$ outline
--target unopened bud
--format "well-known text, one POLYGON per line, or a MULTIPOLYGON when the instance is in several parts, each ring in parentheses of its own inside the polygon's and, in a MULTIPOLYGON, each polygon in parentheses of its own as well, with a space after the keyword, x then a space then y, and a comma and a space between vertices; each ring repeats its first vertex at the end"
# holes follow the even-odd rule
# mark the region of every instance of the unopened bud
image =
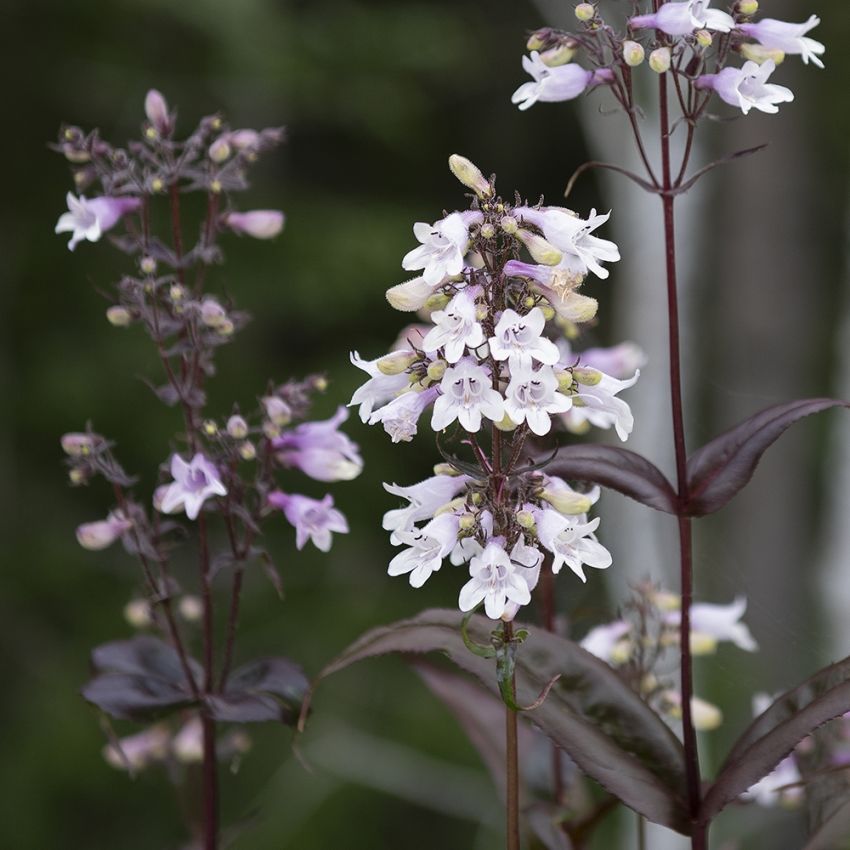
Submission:
POLYGON ((79 486, 86 483, 87 479, 87 475, 85 471, 78 468, 74 468, 69 471, 69 481, 74 486, 79 486))
POLYGON ((464 186, 473 190, 482 199, 492 197, 493 189, 490 183, 474 163, 460 155, 454 154, 449 157, 449 166, 452 173, 464 186))
POLYGON ((649 64, 651 69, 655 72, 660 74, 668 71, 671 64, 671 50, 667 47, 661 47, 652 51, 649 58, 649 64))
POLYGON ((748 16, 754 15, 759 10, 759 3, 755 0, 739 0, 737 6, 737 10, 740 14, 748 16))
POLYGON ((698 731, 711 731, 717 728, 722 724, 723 718, 722 711, 716 706, 697 697, 691 698, 691 711, 694 727, 698 731))
POLYGON ((509 235, 516 235, 518 228, 518 221, 512 216, 506 215, 501 218, 500 222, 500 226, 505 233, 509 235))
POLYGON ((226 428, 228 435, 234 439, 242 440, 248 435, 248 424, 242 416, 238 415, 233 415, 227 420, 226 428))
POLYGON ((542 237, 527 230, 519 228, 515 235, 526 247, 534 260, 539 263, 546 265, 557 265, 563 257, 562 252, 542 237))
POLYGON ((262 428, 263 433, 270 441, 280 436, 280 428, 270 421, 267 420, 263 423, 262 428))
POLYGON ((435 360, 428 365, 427 370, 427 375, 429 379, 435 382, 440 381, 445 373, 448 364, 442 360, 435 360))
MULTIPOLYGON (((231 212, 225 215, 223 220, 225 225, 237 233, 250 236, 259 239, 271 239, 278 235, 284 227, 285 217, 281 211, 275 210, 255 210, 243 212, 231 212)), ((221 192, 220 183, 217 189, 212 183, 210 189, 214 192, 221 192)))
POLYGON ((573 376, 578 383, 587 386, 597 386, 601 381, 602 377, 602 373, 595 369, 584 367, 579 367, 572 370, 573 376))
POLYGON ((256 457, 256 449, 252 442, 247 441, 240 444, 239 449, 239 453, 242 459, 246 461, 253 461, 256 457))
POLYGON ((145 256, 140 260, 140 268, 143 273, 149 275, 155 273, 157 268, 157 262, 153 257, 145 256))
POLYGON ((690 632, 690 647, 692 655, 699 656, 713 654, 717 648, 717 639, 713 636, 705 633, 695 632, 690 632))
POLYGON ((586 513, 592 506, 592 500, 585 495, 560 488, 544 488, 540 494, 541 498, 549 503, 557 511, 565 515, 575 516, 586 513))
POLYGON ((695 32, 694 36, 697 42, 701 47, 706 48, 710 47, 713 42, 713 38, 710 32, 703 29, 695 32))
POLYGON ((203 761, 203 730, 202 723, 199 717, 192 717, 180 730, 174 737, 171 745, 172 751, 177 760, 184 764, 196 764, 203 761))
POLYGON ((515 430, 518 426, 506 413, 502 420, 494 423, 497 429, 504 432, 509 432, 515 430))
POLYGON ((466 531, 470 530, 475 526, 476 520, 475 516, 469 513, 465 513, 459 517, 459 529, 466 531))
POLYGON ((486 305, 480 303, 476 305, 476 312, 475 310, 476 319, 480 322, 487 318, 488 313, 488 309, 486 305))
POLYGON ((201 319, 204 325, 211 328, 220 328, 227 320, 227 314, 223 307, 216 301, 211 298, 205 298, 201 305, 201 319))
POLYGON ((529 510, 520 510, 515 517, 517 522, 523 529, 530 530, 534 529, 536 525, 534 516, 529 510))
POLYGON ((223 188, 222 184, 219 179, 214 179, 210 181, 209 187, 209 191, 214 194, 220 194, 223 188))
POLYGON ((378 360, 376 365, 381 373, 388 376, 397 375, 406 371, 419 357, 415 352, 409 351, 394 352, 378 360))
POLYGON ((645 49, 641 44, 632 40, 625 40, 622 47, 624 61, 631 67, 637 67, 645 60, 645 49))
POLYGON ((170 117, 168 111, 168 105, 163 95, 155 89, 150 89, 146 95, 144 107, 145 113, 148 120, 157 133, 161 135, 167 135, 170 130, 170 117))
POLYGON ((169 295, 170 299, 174 302, 179 302, 183 300, 185 296, 185 291, 184 287, 178 284, 173 284, 169 289, 169 295))
POLYGON ((575 15, 578 20, 584 22, 589 22, 595 17, 596 11, 592 3, 580 3, 575 8, 575 15))
POLYGON ((124 619, 130 626, 137 629, 141 629, 149 627, 153 621, 152 614, 149 602, 145 599, 133 599, 124 606, 123 613, 124 619))
POLYGON ((324 392, 328 389, 329 383, 327 378, 323 375, 318 375, 313 378, 312 383, 314 389, 319 392, 324 392))
POLYGON ((215 436, 218 432, 218 427, 217 423, 213 420, 205 420, 202 424, 202 428, 204 432, 207 436, 215 436))
POLYGON ((215 329, 220 336, 227 337, 232 335, 235 330, 235 325, 230 319, 226 319, 218 325, 215 329))
POLYGON ((565 394, 571 393, 574 382, 573 372, 569 370, 556 372, 556 377, 558 380, 558 391, 565 394))
POLYGON ((555 310, 548 304, 540 304, 539 306, 545 320, 548 321, 552 320, 555 316, 555 310))
POLYGON ((192 595, 186 595, 179 600, 178 609, 181 617, 188 622, 199 622, 203 615, 203 604, 199 597, 192 595))
POLYGON ((461 475, 460 471, 450 463, 443 462, 434 465, 433 470, 434 475, 444 475, 454 477, 461 475))
POLYGON ((663 612, 667 612, 679 610, 681 606, 681 597, 677 594, 665 591, 655 591, 650 596, 650 600, 654 606, 663 612))
POLYGON ((767 48, 758 44, 742 44, 740 47, 740 53, 746 59, 761 64, 768 60, 772 60, 777 65, 781 64, 785 58, 785 52, 776 48, 767 48))
POLYGON ((610 656, 611 662, 615 665, 623 664, 629 661, 632 655, 633 647, 631 640, 627 639, 621 639, 612 647, 610 656))
POLYGON ((63 451, 68 455, 74 457, 89 455, 95 446, 96 440, 95 436, 89 433, 71 432, 63 435, 60 440, 63 451))
POLYGON ((209 158, 215 163, 220 164, 226 161, 231 156, 231 148, 226 136, 222 136, 215 140, 210 146, 208 152, 209 158))
POLYGON ((657 677, 651 673, 646 673, 642 678, 640 682, 640 690, 642 694, 650 694, 658 688, 659 683, 657 677))
POLYGON ((91 551, 98 551, 106 548, 113 544, 124 533, 131 527, 131 523, 127 520, 111 514, 106 520, 82 524, 76 530, 76 537, 78 542, 82 547, 91 551))
POLYGON ((158 194, 164 191, 165 185, 163 180, 158 177, 154 177, 150 182, 150 188, 153 193, 158 194))
POLYGON ((573 58, 576 52, 576 48, 573 42, 563 42, 541 53, 540 54, 540 59, 547 67, 558 67, 569 63, 573 58))
POLYGON ((427 298, 423 306, 428 310, 433 311, 443 309, 449 302, 451 300, 449 296, 438 291, 427 298))
POLYGON ((527 51, 538 51, 544 48, 551 41, 551 30, 547 28, 533 32, 528 39, 526 45, 527 51))
POLYGON ((481 505, 483 501, 483 495, 479 492, 475 492, 471 494, 470 499, 473 505, 477 506, 481 505))
POLYGON ((462 508, 465 504, 466 500, 465 496, 456 498, 441 506, 434 512, 434 517, 449 513, 453 513, 462 508))
POLYGON ((261 399, 266 415, 275 426, 284 427, 290 423, 292 419, 292 412, 290 406, 282 399, 276 396, 269 396, 261 399))
POLYGON ((482 238, 487 239, 492 239, 495 235, 496 231, 495 228, 491 223, 487 222, 481 226, 480 233, 482 238))

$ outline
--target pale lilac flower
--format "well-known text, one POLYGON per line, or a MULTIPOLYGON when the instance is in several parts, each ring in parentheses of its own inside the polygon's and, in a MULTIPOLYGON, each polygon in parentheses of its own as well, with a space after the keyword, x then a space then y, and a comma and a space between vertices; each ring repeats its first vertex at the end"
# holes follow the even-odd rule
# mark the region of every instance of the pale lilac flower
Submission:
MULTIPOLYGON (((697 603, 691 606, 691 641, 700 643, 708 651, 713 643, 720 641, 730 641, 742 650, 753 652, 758 650, 758 646, 746 624, 740 621, 747 608, 746 597, 737 597, 732 603, 725 605, 706 603, 697 603)), ((665 614, 665 621, 668 625, 676 627, 680 624, 681 616, 680 611, 676 610, 665 614)))
POLYGON ((507 359, 511 370, 531 368, 533 359, 543 364, 550 365, 557 363, 560 355, 557 347, 554 343, 542 336, 546 320, 541 309, 536 307, 523 317, 511 309, 505 309, 494 329, 494 336, 488 340, 492 356, 500 362, 507 359))
POLYGON ((68 432, 62 436, 60 441, 63 451, 68 455, 72 457, 76 457, 88 455, 92 452, 96 444, 103 439, 101 436, 84 432, 68 432))
POLYGON ((765 48, 780 50, 787 55, 800 55, 805 64, 811 61, 820 68, 825 67, 819 56, 825 52, 825 46, 816 40, 806 37, 806 33, 821 23, 817 15, 811 15, 807 22, 797 24, 769 18, 763 19, 755 23, 740 23, 737 28, 745 34, 755 39, 765 48))
POLYGON ((581 641, 580 646, 593 655, 609 664, 613 664, 624 660, 623 655, 631 652, 631 643, 627 637, 632 628, 630 623, 622 620, 618 620, 613 622, 595 627, 589 631, 581 641))
POLYGON ((387 404, 372 412, 369 419, 369 424, 382 423, 385 431, 391 438, 393 443, 408 442, 417 434, 419 418, 426 408, 436 401, 440 394, 436 387, 430 387, 419 391, 412 389, 399 395, 387 404))
POLYGON ((455 498, 460 491, 464 489, 468 480, 467 476, 435 475, 416 484, 405 487, 394 484, 383 483, 384 489, 389 493, 407 500, 408 506, 388 511, 383 516, 383 529, 392 532, 391 543, 398 545, 397 533, 401 531, 411 531, 415 523, 433 517, 437 510, 455 498))
POLYGON ((674 36, 688 35, 695 30, 705 29, 721 32, 730 32, 735 26, 735 21, 728 13, 709 8, 709 0, 683 0, 683 2, 665 2, 656 13, 632 17, 629 22, 631 28, 653 28, 674 36))
POLYGON ((568 419, 567 424, 575 428, 585 422, 596 427, 607 429, 614 428, 619 438, 623 441, 627 440, 634 426, 634 419, 629 405, 624 401, 616 397, 619 392, 634 385, 640 377, 639 369, 630 379, 618 380, 597 370, 593 370, 601 377, 596 385, 586 385, 579 383, 577 392, 572 396, 573 400, 579 399, 581 404, 575 403, 567 414, 568 419))
POLYGON ((498 537, 489 541, 483 551, 471 559, 469 570, 471 578, 462 588, 459 595, 459 609, 465 612, 472 610, 483 601, 486 615, 492 620, 513 619, 519 607, 531 602, 531 589, 537 582, 542 554, 518 541, 510 555, 504 549, 504 538, 498 537))
POLYGON ((647 358, 644 352, 637 344, 627 341, 611 347, 597 347, 584 350, 580 352, 573 352, 568 340, 559 340, 558 345, 561 352, 561 362, 571 365, 577 360, 581 366, 593 368, 608 376, 618 379, 626 379, 646 364, 647 358))
POLYGON ((579 96, 593 83, 608 82, 611 74, 605 68, 595 72, 587 70, 573 63, 552 67, 545 64, 538 51, 532 51, 529 56, 522 56, 522 68, 533 78, 533 82, 527 82, 519 86, 512 96, 511 102, 519 105, 519 110, 528 110, 535 102, 559 102, 571 100, 579 96))
POLYGON ((501 395, 492 388, 491 378, 486 369, 470 358, 464 358, 456 366, 447 368, 440 385, 442 393, 435 403, 431 423, 431 427, 436 431, 441 431, 457 419, 463 428, 474 433, 480 430, 482 415, 496 422, 501 421, 504 416, 504 401, 501 395))
POLYGON ((341 533, 348 533, 349 527, 343 514, 335 508, 332 496, 328 493, 321 501, 297 494, 290 495, 278 490, 268 494, 267 501, 272 507, 282 510, 287 519, 296 529, 296 547, 300 551, 310 539, 319 550, 326 552, 330 550, 332 543, 332 532, 341 533))
POLYGON ((160 508, 163 513, 172 513, 183 509, 190 520, 196 519, 204 502, 210 497, 227 495, 227 491, 216 468, 202 453, 198 452, 188 464, 177 453, 172 456, 170 469, 174 482, 168 486, 162 495, 160 508))
POLYGON ((425 337, 422 344, 423 352, 432 353, 443 347, 444 359, 449 363, 455 363, 463 357, 467 347, 474 349, 482 345, 485 339, 481 326, 477 320, 475 298, 468 290, 464 289, 457 293, 444 310, 437 310, 431 314, 431 320, 436 324, 425 337))
POLYGON ((351 480, 359 475, 363 467, 363 462, 356 444, 338 429, 348 419, 348 412, 345 407, 339 407, 336 413, 325 421, 304 423, 274 439, 272 444, 279 462, 286 466, 297 468, 315 480, 326 482, 345 480, 351 480))
POLYGON ((537 372, 530 369, 515 369, 505 392, 504 410, 515 424, 519 425, 525 422, 533 433, 539 436, 547 434, 551 428, 551 414, 563 413, 570 409, 572 402, 569 397, 558 391, 559 382, 551 367, 543 366, 537 372))
POLYGON ((269 239, 278 235, 283 229, 285 218, 283 212, 276 210, 254 210, 245 212, 228 212, 223 218, 223 223, 235 233, 247 235, 259 239, 269 239))
POLYGON ((132 527, 132 522, 125 517, 119 510, 109 514, 106 520, 82 524, 76 529, 76 536, 79 543, 83 548, 93 551, 102 550, 111 545, 132 527))
POLYGON ((545 298, 561 318, 574 323, 581 323, 589 321, 596 315, 598 304, 596 300, 580 294, 575 291, 581 284, 584 278, 584 273, 576 273, 563 267, 563 262, 558 266, 534 265, 510 259, 504 266, 506 276, 522 277, 532 281, 531 288, 545 298))
POLYGON ((156 725, 130 736, 122 738, 116 742, 107 744, 103 749, 103 757, 109 765, 120 770, 138 771, 165 759, 168 754, 170 738, 170 731, 166 725, 156 725))
POLYGON ((421 529, 414 528, 409 531, 398 531, 397 536, 401 543, 409 547, 405 549, 392 559, 388 568, 388 575, 393 576, 409 574, 409 583, 416 588, 421 587, 433 573, 441 568, 443 559, 448 555, 456 545, 459 526, 458 517, 450 512, 435 517, 421 529))
POLYGON ((540 543, 555 556, 552 567, 555 574, 559 572, 564 563, 584 582, 586 578, 583 571, 583 565, 598 569, 606 569, 612 564, 612 558, 607 549, 597 542, 593 533, 599 525, 599 517, 588 522, 585 517, 567 517, 553 510, 543 509, 533 509, 540 543))
POLYGON ((141 201, 134 197, 119 197, 101 196, 88 200, 83 196, 77 198, 69 191, 66 198, 69 211, 61 215, 55 227, 55 233, 72 232, 68 247, 72 252, 80 241, 85 240, 92 242, 98 241, 103 233, 115 226, 122 216, 139 208, 141 201))
POLYGON ((768 79, 775 69, 775 62, 770 58, 760 65, 753 61, 748 61, 740 68, 725 68, 717 74, 709 74, 698 77, 695 84, 697 88, 709 88, 714 90, 722 100, 731 105, 740 108, 745 116, 753 108, 772 115, 779 111, 777 104, 794 100, 794 95, 787 87, 766 83, 768 79))
POLYGON ((370 376, 369 380, 355 391, 348 406, 360 405, 359 414, 361 421, 367 423, 374 408, 382 405, 394 398, 409 386, 409 376, 404 373, 393 375, 384 375, 376 365, 381 358, 370 361, 364 361, 356 351, 350 353, 351 363, 366 372, 370 376))
POLYGON ((415 223, 412 231, 421 245, 406 254, 402 261, 402 267, 406 270, 423 270, 422 277, 427 284, 435 286, 443 282, 445 278, 460 274, 464 267, 464 259, 469 241, 469 227, 473 223, 482 219, 481 213, 473 212, 453 212, 443 219, 431 224, 420 222, 415 223))
POLYGON ((543 207, 539 209, 528 207, 517 207, 514 212, 518 216, 540 228, 548 241, 562 252, 564 258, 554 268, 569 274, 582 276, 592 272, 601 279, 606 279, 610 274, 600 263, 605 262, 615 262, 621 258, 616 243, 593 236, 592 232, 610 219, 610 213, 597 215, 596 210, 592 209, 588 219, 582 219, 568 209, 559 207, 543 207))

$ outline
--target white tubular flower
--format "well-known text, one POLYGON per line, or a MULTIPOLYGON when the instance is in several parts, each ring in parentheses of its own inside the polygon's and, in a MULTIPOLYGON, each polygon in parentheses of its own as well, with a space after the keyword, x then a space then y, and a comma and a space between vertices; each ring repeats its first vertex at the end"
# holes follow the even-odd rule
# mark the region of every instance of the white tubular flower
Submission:
POLYGON ((420 391, 412 390, 403 393, 379 409, 371 413, 367 424, 382 423, 385 431, 391 438, 393 443, 412 441, 418 430, 418 420, 425 409, 438 399, 439 395, 437 388, 432 387, 420 391))
POLYGON ((440 515, 429 522, 423 528, 397 532, 398 539, 408 547, 393 558, 388 566, 388 575, 393 576, 409 574, 409 584, 415 588, 421 587, 434 572, 440 569, 443 560, 456 545, 459 525, 458 517, 452 513, 440 515))
POLYGON ((813 39, 806 37, 806 33, 821 23, 820 19, 814 14, 804 23, 796 24, 769 18, 762 19, 756 23, 743 23, 738 25, 739 30, 758 41, 762 46, 770 50, 779 50, 788 55, 800 55, 805 65, 810 61, 821 69, 825 66, 819 57, 825 52, 825 45, 813 39))
POLYGON ((598 626, 591 629, 581 641, 580 646, 593 655, 609 664, 614 664, 622 660, 627 648, 630 654, 631 644, 627 637, 631 629, 631 624, 622 620, 618 620, 611 623, 598 626))
POLYGON ((632 375, 647 362, 646 354, 636 343, 627 341, 611 347, 586 349, 580 352, 573 352, 569 342, 565 340, 559 340, 558 345, 561 352, 560 362, 570 365, 579 359, 582 366, 598 370, 604 374, 619 379, 625 379, 632 375))
POLYGON ((586 220, 580 218, 568 209, 559 207, 545 207, 538 209, 527 207, 519 207, 514 210, 515 215, 533 224, 542 230, 546 240, 563 252, 563 259, 555 268, 564 272, 581 276, 591 272, 601 279, 606 279, 610 273, 600 264, 604 262, 615 262, 621 258, 616 243, 590 235, 610 218, 610 213, 598 215, 594 208, 586 220))
POLYGON ((519 109, 523 111, 529 109, 535 102, 561 102, 571 100, 579 96, 594 82, 604 82, 608 80, 608 76, 604 71, 592 72, 572 63, 551 67, 544 62, 538 51, 532 51, 529 56, 523 56, 522 63, 523 69, 533 78, 533 82, 527 82, 519 86, 512 95, 511 102, 519 105, 519 109))
POLYGON ((465 358, 455 366, 447 369, 440 384, 442 394, 435 402, 431 426, 436 431, 441 431, 457 419, 463 428, 470 432, 474 433, 480 430, 482 415, 496 422, 502 421, 505 411, 503 397, 491 386, 491 379, 486 369, 470 358, 465 358))
POLYGON ((493 620, 505 619, 512 620, 520 606, 528 604, 531 600, 531 591, 537 582, 542 553, 519 542, 514 547, 510 555, 504 550, 504 538, 494 538, 488 542, 482 552, 472 558, 469 569, 471 578, 461 589, 459 597, 459 609, 465 612, 472 610, 483 601, 486 615, 493 620))
POLYGON ((83 196, 77 198, 69 191, 66 196, 68 211, 60 216, 55 227, 55 233, 72 232, 68 247, 73 251, 78 243, 83 240, 94 242, 98 241, 103 233, 113 228, 125 214, 136 210, 142 205, 139 198, 125 196, 117 197, 103 196, 87 199, 83 196))
POLYGON ((735 26, 735 21, 729 14, 722 11, 709 8, 709 0, 683 0, 683 2, 666 2, 655 13, 633 17, 629 22, 631 28, 651 28, 660 30, 669 35, 678 36, 691 34, 695 30, 704 29, 722 32, 730 32, 735 26))
MULTIPOLYGON (((742 650, 753 652, 758 650, 758 646, 746 624, 740 621, 747 608, 746 597, 738 597, 728 605, 705 603, 696 603, 691 608, 691 643, 695 642, 710 651, 712 642, 725 641, 732 642, 742 650)), ((681 620, 681 611, 671 611, 665 617, 665 622, 672 626, 678 626, 681 620)))
POLYGON ((466 348, 474 349, 482 345, 485 338, 480 324, 476 318, 475 297, 466 290, 461 290, 443 310, 438 310, 430 315, 436 326, 429 331, 422 344, 422 349, 427 353, 433 353, 443 347, 446 362, 454 364, 464 356, 466 348))
POLYGON ((411 532, 416 522, 432 518, 438 509, 452 500, 466 487, 467 476, 436 475, 416 484, 407 487, 384 483, 384 489, 389 493, 407 500, 409 504, 405 507, 387 511, 383 518, 383 528, 391 533, 391 542, 396 545, 400 544, 399 532, 411 532))
POLYGON ((570 409, 572 402, 569 397, 558 391, 558 381, 551 366, 543 366, 536 372, 529 369, 518 369, 513 372, 506 390, 505 411, 512 421, 518 425, 527 422, 529 429, 538 436, 546 435, 551 429, 551 414, 563 413, 570 409))
POLYGON ((597 370, 592 370, 600 376, 599 382, 591 386, 579 384, 579 388, 574 397, 581 400, 582 406, 574 405, 568 414, 571 420, 567 425, 586 422, 593 426, 605 429, 614 428, 621 441, 627 440, 634 426, 634 419, 629 405, 624 401, 616 397, 619 392, 634 385, 640 376, 639 370, 628 380, 618 380, 597 370))
POLYGON ((454 212, 433 224, 421 222, 414 224, 413 231, 421 245, 406 254, 402 261, 402 267, 406 270, 423 270, 422 277, 425 282, 433 287, 440 284, 445 278, 460 274, 464 267, 464 258, 469 241, 469 227, 473 223, 482 219, 481 213, 471 212, 454 212))
POLYGON ((545 317, 540 307, 535 307, 527 315, 522 316, 512 309, 506 309, 495 326, 494 336, 489 339, 490 351, 495 360, 502 361, 507 359, 511 370, 524 369, 529 370, 532 366, 532 359, 547 365, 553 365, 559 361, 559 351, 555 344, 541 335, 545 325, 545 317))
POLYGON ((587 522, 585 517, 567 517, 553 510, 539 509, 534 512, 540 543, 555 556, 552 567, 553 572, 557 575, 564 563, 585 583, 586 579, 583 570, 584 565, 597 569, 606 569, 611 565, 612 559, 608 550, 596 541, 594 533, 599 524, 599 517, 587 522))
POLYGON ((422 308, 435 291, 435 287, 429 284, 421 276, 396 285, 387 290, 386 295, 387 300, 394 309, 403 312, 414 312, 422 308))
POLYGON ((348 406, 360 405, 359 415, 362 422, 368 422, 374 408, 383 405, 395 397, 409 386, 409 377, 404 373, 393 375, 387 375, 381 372, 377 365, 380 358, 370 361, 364 361, 356 351, 350 353, 351 363, 366 372, 371 377, 368 381, 356 390, 351 399, 348 406))
POLYGON ((766 83, 776 67, 774 60, 769 59, 760 65, 753 61, 747 61, 740 69, 727 67, 717 74, 709 74, 698 77, 695 84, 697 88, 712 88, 722 100, 731 105, 740 108, 745 116, 754 108, 765 113, 774 114, 779 111, 777 104, 794 100, 794 95, 787 87, 766 83))
POLYGON ((594 486, 588 493, 579 493, 572 488, 562 479, 556 476, 543 474, 542 488, 540 492, 540 497, 560 513, 571 516, 579 516, 587 513, 598 500, 601 494, 600 486, 594 486))

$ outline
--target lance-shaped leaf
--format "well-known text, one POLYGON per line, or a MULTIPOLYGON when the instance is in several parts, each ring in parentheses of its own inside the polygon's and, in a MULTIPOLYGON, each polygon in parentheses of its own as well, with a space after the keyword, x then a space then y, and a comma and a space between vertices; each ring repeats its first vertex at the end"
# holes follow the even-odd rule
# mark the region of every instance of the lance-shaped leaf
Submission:
MULTIPOLYGON (((585 773, 646 818, 687 834, 689 821, 681 791, 685 787, 682 745, 662 720, 619 678, 615 671, 576 644, 538 628, 522 626, 530 631, 516 658, 517 697, 521 704, 532 703, 555 676, 560 676, 541 706, 524 714, 567 753, 585 773)), ((419 616, 367 632, 323 670, 314 686, 327 676, 360 660, 388 653, 418 653, 442 650, 455 664, 475 675, 492 693, 499 694, 495 661, 470 652, 463 643, 460 612, 437 609, 423 612, 419 616)), ((478 643, 488 642, 494 623, 477 615, 468 622, 469 637, 478 643)))
POLYGON ((838 406, 850 406, 846 401, 822 398, 795 401, 778 405, 759 412, 742 423, 716 438, 695 452, 688 461, 689 499, 687 514, 694 516, 701 516, 717 511, 727 503, 749 482, 764 451, 780 437, 788 427, 803 417, 838 406))
POLYGON ((850 710, 850 659, 846 659, 820 671, 797 687, 779 697, 745 731, 734 745, 715 781, 705 795, 700 817, 704 821, 710 820, 725 806, 770 772, 801 740, 820 726, 850 710))
POLYGON ((560 448, 552 461, 546 468, 547 472, 564 478, 584 480, 606 486, 659 511, 677 514, 677 496, 671 484, 660 470, 644 457, 634 452, 619 447, 600 444, 577 444, 560 448))

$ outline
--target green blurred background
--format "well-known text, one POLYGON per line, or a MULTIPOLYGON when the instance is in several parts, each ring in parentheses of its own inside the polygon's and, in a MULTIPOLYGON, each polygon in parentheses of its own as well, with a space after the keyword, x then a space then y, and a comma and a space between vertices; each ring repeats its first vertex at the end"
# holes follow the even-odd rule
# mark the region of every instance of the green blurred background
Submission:
MULTIPOLYGON (((500 189, 558 202, 567 176, 594 152, 573 105, 516 111, 508 96, 524 78, 519 66, 525 32, 570 9, 568 2, 541 9, 530 2, 285 0, 114 0, 110 4, 35 0, 6 4, 4 198, 0 238, 6 307, 0 369, 9 409, 0 426, 4 566, 0 602, 3 690, 0 706, 0 846, 22 850, 177 847, 181 838, 179 808, 156 772, 133 781, 104 764, 98 719, 77 694, 93 644, 131 634, 120 611, 137 588, 134 567, 118 548, 92 555, 74 544, 75 525, 104 515, 110 497, 102 486, 73 490, 64 483, 58 437, 92 420, 97 430, 117 440, 121 461, 149 488, 178 423, 177 414, 158 405, 139 378, 158 373, 145 337, 108 326, 101 291, 121 272, 123 258, 105 245, 82 244, 73 255, 52 231, 70 184, 65 162, 46 148, 61 121, 94 127, 117 143, 137 133, 145 90, 156 86, 179 108, 183 130, 198 116, 222 108, 233 126, 288 125, 289 142, 259 165, 244 207, 282 207, 289 217, 284 235, 271 244, 233 239, 225 243, 227 263, 210 278, 210 288, 229 293, 256 318, 236 344, 221 351, 210 411, 225 414, 235 399, 247 407, 271 379, 325 370, 332 383, 316 414, 329 415, 362 380, 347 358, 353 347, 369 358, 384 352, 405 321, 382 298, 385 288, 404 279, 399 260, 412 245, 411 226, 461 202, 461 192, 445 166, 448 154, 460 151, 499 176, 500 189)), ((716 189, 705 196, 699 226, 707 243, 693 287, 701 319, 690 343, 694 439, 705 439, 730 421, 721 411, 730 386, 751 401, 839 391, 847 182, 849 17, 844 0, 821 0, 828 71, 790 69, 799 100, 770 123, 754 119, 761 140, 772 138, 784 165, 754 165, 757 221, 739 217, 740 199, 716 189), (802 257, 803 277, 781 261, 755 300, 741 300, 736 268, 720 261, 735 236, 751 252, 802 257), (777 381, 770 391, 743 383, 723 354, 736 319, 753 323, 774 348, 754 335, 737 343, 777 381), (773 214, 790 225, 788 231, 770 227, 773 214)), ((314 770, 308 774, 292 757, 288 732, 261 728, 239 774, 223 781, 225 821, 254 820, 235 846, 247 850, 341 848, 480 848, 500 846, 500 803, 477 757, 445 710, 400 661, 384 660, 360 666, 324 686, 304 748, 314 770)), ((360 479, 332 489, 353 528, 325 557, 311 548, 295 558, 292 530, 282 521, 267 541, 283 573, 287 597, 280 603, 260 573, 249 575, 239 654, 288 653, 313 673, 364 629, 435 605, 452 605, 460 580, 446 570, 418 593, 384 574, 391 549, 379 522, 391 502, 380 482, 412 483, 424 477, 437 457, 427 438, 399 447, 354 418, 346 429, 360 443, 367 465, 360 479)), ((793 525, 798 549, 780 554, 781 589, 769 572, 744 583, 762 591, 752 625, 764 649, 756 660, 725 651, 702 664, 703 694, 723 706, 728 724, 705 744, 709 766, 748 716, 750 692, 786 687, 836 653, 813 572, 819 518, 824 517, 829 470, 842 460, 825 423, 805 431, 787 489, 775 490, 763 533, 793 525)), ((726 510, 701 538, 702 587, 728 601, 744 571, 763 567, 756 546, 744 558, 734 535, 752 519, 726 510)), ((558 588, 562 607, 583 628, 608 616, 623 597, 600 580, 582 586, 565 575, 558 588)), ((727 834, 761 836, 736 846, 799 847, 799 815, 777 812, 730 819, 727 834)), ((577 209, 612 206, 605 185, 589 177, 580 182, 572 202, 577 209)), ((615 271, 609 283, 589 285, 590 294, 615 299, 631 281, 615 271)), ((592 342, 616 342, 604 301, 592 342)), ((805 17, 789 3, 766 3, 794 19, 805 17)), ((598 118, 611 134, 623 134, 620 118, 598 118)), ((663 382, 665 364, 651 362, 647 369, 663 382)), ((722 177, 716 185, 734 189, 736 177, 722 177)), ((631 575, 655 571, 652 564, 632 568, 631 575)))

